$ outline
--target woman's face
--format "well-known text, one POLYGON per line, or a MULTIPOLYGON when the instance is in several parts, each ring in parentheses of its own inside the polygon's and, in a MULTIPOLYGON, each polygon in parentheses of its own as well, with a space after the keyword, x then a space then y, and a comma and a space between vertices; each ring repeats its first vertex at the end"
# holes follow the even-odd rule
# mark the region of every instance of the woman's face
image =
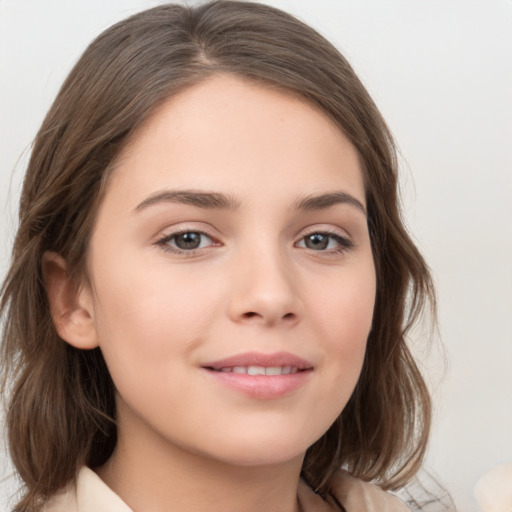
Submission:
POLYGON ((184 450, 199 456, 240 465, 272 464, 297 458, 325 432, 346 405, 360 373, 371 323, 375 296, 375 274, 365 212, 365 190, 358 156, 353 146, 322 112, 293 96, 222 74, 188 89, 167 101, 143 126, 121 156, 109 182, 92 235, 88 264, 91 285, 84 290, 94 324, 94 345, 100 345, 116 387, 120 442, 127 435, 132 443, 157 443, 164 450, 184 450))

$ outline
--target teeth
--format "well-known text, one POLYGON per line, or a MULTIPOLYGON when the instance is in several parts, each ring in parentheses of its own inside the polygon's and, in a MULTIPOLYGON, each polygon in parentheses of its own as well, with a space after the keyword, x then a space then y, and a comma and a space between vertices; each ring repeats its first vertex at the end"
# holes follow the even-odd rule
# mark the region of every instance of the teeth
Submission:
POLYGON ((250 375, 265 375, 265 368, 260 366, 249 366, 247 369, 247 373, 250 375))
POLYGON ((249 366, 222 367, 219 371, 226 373, 245 374, 254 376, 255 375, 269 375, 273 376, 278 375, 285 375, 299 372, 298 368, 289 366, 277 367, 266 367, 260 366, 253 365, 249 366))

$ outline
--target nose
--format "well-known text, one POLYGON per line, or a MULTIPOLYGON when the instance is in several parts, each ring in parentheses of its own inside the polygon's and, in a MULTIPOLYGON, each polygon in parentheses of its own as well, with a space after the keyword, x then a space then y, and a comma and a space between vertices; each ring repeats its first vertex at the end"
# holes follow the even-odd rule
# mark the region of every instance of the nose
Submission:
POLYGON ((249 323, 270 326, 279 324, 286 325, 293 325, 300 321, 302 315, 303 305, 299 295, 297 277, 290 262, 277 250, 271 251, 263 249, 259 251, 251 251, 251 254, 240 254, 238 260, 234 266, 229 309, 229 314, 232 320, 238 323, 249 323))

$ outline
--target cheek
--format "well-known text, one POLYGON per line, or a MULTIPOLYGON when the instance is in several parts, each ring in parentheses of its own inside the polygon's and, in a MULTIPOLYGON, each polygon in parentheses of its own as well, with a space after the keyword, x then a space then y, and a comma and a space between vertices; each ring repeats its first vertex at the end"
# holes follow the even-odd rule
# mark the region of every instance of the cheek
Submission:
POLYGON ((199 278, 194 279, 180 268, 171 272, 169 265, 162 264, 157 261, 140 263, 133 259, 128 262, 106 265, 109 270, 103 273, 99 267, 95 276, 97 301, 95 307, 95 320, 100 346, 113 373, 125 369, 171 367, 176 360, 176 354, 188 354, 199 343, 208 329, 215 306, 215 289, 211 286, 206 287, 203 280, 199 278))
POLYGON ((313 329, 319 334, 319 342, 323 345, 326 360, 325 364, 329 369, 330 383, 334 389, 340 385, 351 392, 356 383, 360 373, 364 359, 367 340, 372 324, 376 287, 376 282, 373 264, 369 263, 342 275, 337 279, 332 279, 326 282, 324 289, 311 294, 311 301, 309 307, 314 309, 315 313, 313 317, 316 319, 313 329))
POLYGON ((368 263, 357 268, 350 269, 335 276, 325 279, 322 286, 312 287, 309 295, 311 299, 309 307, 315 309, 319 329, 323 330, 328 339, 338 338, 344 340, 347 345, 358 345, 361 339, 366 340, 371 328, 376 292, 376 279, 373 264, 368 263))
POLYGON ((320 437, 343 411, 354 390, 360 375, 365 355, 367 339, 371 328, 375 296, 375 279, 373 264, 363 265, 361 270, 351 268, 351 271, 341 272, 333 278, 321 280, 325 286, 316 286, 310 290, 307 308, 310 313, 310 335, 314 337, 322 355, 318 368, 319 380, 306 422, 307 429, 314 432, 320 437))
POLYGON ((162 410, 162 404, 181 396, 188 397, 187 380, 188 364, 196 347, 201 344, 207 331, 211 316, 207 312, 207 304, 212 308, 214 294, 205 292, 200 281, 188 278, 182 272, 171 275, 158 265, 140 268, 133 265, 129 274, 125 274, 120 266, 105 276, 98 275, 99 282, 96 322, 99 344, 117 391, 126 403, 134 410, 157 411, 162 410))

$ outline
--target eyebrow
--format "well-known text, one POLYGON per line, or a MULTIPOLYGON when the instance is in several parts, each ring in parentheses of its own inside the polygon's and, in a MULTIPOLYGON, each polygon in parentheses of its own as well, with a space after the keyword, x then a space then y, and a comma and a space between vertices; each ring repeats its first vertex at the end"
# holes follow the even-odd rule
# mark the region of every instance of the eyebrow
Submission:
MULTIPOLYGON (((175 203, 188 205, 206 209, 217 209, 238 210, 240 207, 240 202, 231 196, 222 193, 191 190, 165 190, 154 193, 145 199, 135 207, 134 212, 143 210, 151 206, 163 203, 175 203)), ((366 209, 360 201, 351 195, 341 191, 315 195, 308 195, 299 199, 295 203, 295 209, 304 211, 319 210, 325 209, 338 204, 347 204, 356 208, 366 216, 366 209)))
POLYGON ((223 209, 236 210, 240 208, 240 203, 232 197, 221 193, 192 190, 183 190, 179 191, 165 190, 151 195, 136 206, 134 211, 137 212, 154 205, 162 203, 175 203, 189 205, 206 209, 223 209))
POLYGON ((354 207, 361 211, 366 217, 367 213, 365 207, 360 201, 353 196, 347 193, 339 191, 340 192, 335 192, 317 195, 308 195, 296 201, 295 206, 297 210, 322 210, 338 204, 346 204, 354 207))

